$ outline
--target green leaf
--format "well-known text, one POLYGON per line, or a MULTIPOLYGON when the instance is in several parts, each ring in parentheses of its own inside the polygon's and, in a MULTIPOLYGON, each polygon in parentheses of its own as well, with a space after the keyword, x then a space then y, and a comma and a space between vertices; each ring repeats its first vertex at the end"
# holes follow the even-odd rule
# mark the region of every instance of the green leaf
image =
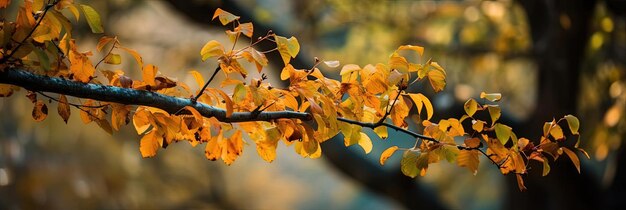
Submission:
POLYGON ((495 130, 497 138, 499 139, 503 146, 504 145, 508 142, 512 132, 512 128, 508 126, 498 123, 495 126, 495 130))
POLYGON ((103 33, 104 31, 103 26, 101 22, 100 15, 91 7, 90 6, 81 4, 80 7, 83 12, 88 23, 93 33, 103 33))
POLYGON ((491 125, 493 126, 500 117, 501 115, 501 109, 497 106, 488 106, 488 111, 490 115, 492 121, 491 125))
POLYGON ((543 171, 542 176, 545 176, 549 174, 550 170, 550 168, 548 160, 546 157, 542 157, 543 161, 543 171))
POLYGON ((401 163, 401 170, 403 174, 412 178, 415 178, 418 174, 419 171, 417 167, 417 163, 418 153, 411 151, 406 151, 403 156, 400 165, 401 163))
POLYGON ((246 87, 242 84, 237 84, 234 90, 233 97, 233 102, 238 103, 242 102, 246 97, 247 93, 247 91, 246 87))
POLYGON ((114 65, 118 65, 121 64, 121 56, 118 54, 110 53, 112 54, 107 55, 104 62, 108 64, 114 65))
POLYGON ((477 110, 478 106, 477 102, 473 99, 470 98, 464 105, 465 112, 466 112, 469 117, 473 116, 477 110))
POLYGON ((579 134, 578 129, 579 131, 579 126, 580 124, 578 118, 572 115, 566 115, 564 118, 566 119, 570 130, 572 133, 573 134, 577 135, 579 134))
POLYGON ((299 44, 296 38, 292 36, 288 39, 285 37, 275 35, 275 39, 277 44, 277 48, 283 60, 285 65, 287 65, 290 61, 290 59, 296 57, 296 56, 299 52, 300 48, 299 44))

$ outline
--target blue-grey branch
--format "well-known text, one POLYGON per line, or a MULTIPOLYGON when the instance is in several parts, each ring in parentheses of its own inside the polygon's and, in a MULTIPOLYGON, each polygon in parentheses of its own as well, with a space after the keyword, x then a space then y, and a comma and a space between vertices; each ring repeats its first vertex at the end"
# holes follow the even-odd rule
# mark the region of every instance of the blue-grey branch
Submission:
POLYGON ((310 114, 306 113, 291 111, 264 111, 259 113, 249 112, 234 112, 230 117, 226 117, 226 110, 198 102, 194 103, 189 99, 170 96, 154 92, 89 83, 82 83, 61 78, 39 75, 20 69, 6 69, 0 72, 0 83, 15 85, 33 91, 51 92, 71 96, 107 102, 111 102, 130 105, 140 105, 158 108, 166 111, 169 113, 175 113, 186 106, 190 106, 194 108, 205 117, 213 117, 222 122, 270 121, 275 119, 286 118, 306 120, 312 119, 310 114))

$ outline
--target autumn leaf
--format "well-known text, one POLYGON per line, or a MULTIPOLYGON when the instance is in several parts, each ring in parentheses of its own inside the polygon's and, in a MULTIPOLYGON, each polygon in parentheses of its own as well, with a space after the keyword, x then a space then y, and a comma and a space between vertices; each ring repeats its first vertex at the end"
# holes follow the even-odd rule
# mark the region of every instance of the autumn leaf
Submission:
MULTIPOLYGON (((445 77, 446 79, 446 75, 444 71, 442 71, 443 69, 441 70, 434 70, 428 71, 427 75, 429 80, 432 87, 435 92, 439 92, 443 90, 446 84, 445 77)), ((436 64, 434 61, 433 64, 436 64)))
POLYGON ((241 32, 241 33, 250 38, 252 38, 253 32, 253 24, 251 23, 241 23, 243 24, 239 24, 235 29, 235 31, 241 32))
POLYGON ((205 81, 201 73, 200 73, 197 71, 193 70, 189 72, 194 78, 198 87, 200 87, 204 86, 205 82, 205 81))
POLYGON ((278 50, 282 58, 285 65, 289 64, 291 58, 294 58, 299 53, 300 47, 300 46, 297 39, 293 36, 287 39, 288 38, 276 35, 275 34, 275 38, 278 50))
POLYGON ((130 54, 134 58, 137 63, 139 67, 144 67, 142 58, 138 52, 132 49, 120 46, 118 46, 118 48, 123 50, 130 54))
POLYGON ((158 135, 156 130, 153 130, 142 137, 140 141, 140 150, 142 157, 146 158, 155 156, 159 148, 162 141, 163 141, 163 137, 159 135, 158 135))
POLYGON ((41 122, 42 121, 47 117, 48 113, 48 109, 46 104, 44 104, 43 100, 38 100, 35 104, 35 105, 32 111, 32 115, 33 119, 37 122, 41 122))
POLYGON ((128 124, 129 120, 128 116, 131 110, 130 111, 130 106, 119 104, 114 103, 110 106, 112 107, 111 122, 112 128, 116 130, 117 132, 121 127, 123 125, 128 124))
POLYGON ((142 78, 145 83, 151 86, 156 86, 155 79, 158 69, 157 67, 151 64, 147 64, 142 70, 142 78))
POLYGON ((491 118, 491 125, 493 126, 500 117, 501 115, 501 111, 500 107, 494 106, 488 106, 487 108, 491 118))
POLYGON ((59 96, 58 113, 62 118, 66 124, 69 118, 70 114, 70 108, 67 99, 65 95, 61 95, 59 96))
POLYGON ((219 19, 223 26, 231 22, 239 19, 240 17, 232 14, 219 8, 217 8, 212 18, 212 20, 219 17, 219 19))
POLYGON ((479 152, 475 150, 460 150, 459 152, 456 160, 459 167, 465 167, 472 172, 473 175, 476 175, 478 171, 479 161, 479 152))
POLYGON ((117 39, 116 37, 112 37, 104 36, 100 38, 96 46, 97 51, 100 52, 101 52, 108 43, 113 42, 115 43, 117 39))
POLYGON ((503 145, 507 143, 511 136, 512 130, 512 128, 508 126, 503 124, 498 123, 496 124, 495 125, 495 129, 496 135, 498 139, 503 145))
POLYGON ((119 54, 111 53, 106 56, 104 60, 105 63, 113 65, 117 65, 121 64, 121 56, 119 54))
POLYGON ((362 147, 366 154, 369 154, 371 151, 373 146, 372 143, 371 139, 365 133, 361 132, 360 133, 360 137, 358 141, 358 145, 362 147))
POLYGON ((399 47, 396 51, 405 50, 412 50, 416 52, 421 56, 423 55, 424 49, 424 48, 420 46, 407 45, 403 45, 399 47))
POLYGON ((383 151, 380 158, 380 161, 379 161, 381 165, 384 165, 388 158, 394 154, 397 149, 398 151, 398 146, 392 146, 383 151))
POLYGON ((563 140, 565 138, 563 132, 562 128, 557 124, 554 124, 552 128, 550 128, 550 135, 556 140, 563 140))
POLYGON ((100 18, 99 14, 91 7, 87 5, 81 4, 80 3, 80 8, 83 12, 90 28, 93 33, 103 33, 104 31, 100 18))
POLYGON ((201 58, 202 56, 202 61, 206 61, 208 58, 221 56, 224 55, 224 47, 219 42, 215 40, 211 40, 204 45, 200 52, 201 58))
POLYGON ((434 113, 434 110, 432 104, 428 98, 422 94, 420 93, 416 94, 408 94, 415 104, 419 114, 421 114, 422 108, 425 107, 426 109, 427 116, 426 120, 430 120, 432 117, 434 113))
POLYGON ((496 102, 500 100, 502 96, 501 95, 500 93, 489 93, 481 92, 480 94, 480 98, 483 99, 490 100, 488 101, 496 102))
POLYGON ((14 91, 15 90, 19 88, 16 86, 5 84, 0 84, 0 97, 8 97, 12 95, 14 91))
POLYGON ((340 64, 340 62, 335 60, 333 61, 324 61, 324 64, 329 67, 331 68, 335 68, 339 66, 340 64))
POLYGON ((375 128, 374 131, 382 140, 383 138, 383 140, 388 138, 388 130, 386 126, 379 126, 375 128))
POLYGON ((401 170, 403 174, 412 178, 414 178, 418 175, 419 171, 417 167, 417 163, 418 153, 408 150, 404 152, 402 159, 400 163, 401 167, 401 170))
POLYGON ((572 134, 577 135, 579 134, 578 129, 579 131, 579 126, 580 124, 578 118, 572 115, 567 115, 563 118, 565 118, 568 124, 569 128, 572 133, 572 134))
POLYGON ((466 113, 469 117, 472 117, 474 115, 478 108, 478 104, 475 100, 470 98, 470 99, 466 101, 464 105, 464 109, 466 113))

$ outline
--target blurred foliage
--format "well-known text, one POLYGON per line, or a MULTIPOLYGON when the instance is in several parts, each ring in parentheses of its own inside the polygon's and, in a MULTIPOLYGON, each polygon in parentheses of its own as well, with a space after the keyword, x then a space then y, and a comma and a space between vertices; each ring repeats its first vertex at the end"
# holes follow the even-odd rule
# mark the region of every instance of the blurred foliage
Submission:
MULTIPOLYGON (((248 152, 233 166, 226 168, 220 163, 208 162, 199 154, 203 152, 185 145, 174 146, 165 151, 170 154, 151 159, 140 159, 136 134, 127 127, 112 137, 95 126, 84 126, 75 114, 66 125, 54 116, 40 124, 32 121, 26 100, 0 99, 0 209, 36 208, 41 209, 198 208, 235 209, 244 208, 304 209, 327 208, 399 208, 396 204, 366 192, 349 180, 335 173, 321 161, 303 159, 279 147, 277 162, 265 164, 252 152, 248 152)), ((435 57, 447 69, 449 88, 435 97, 434 102, 440 112, 482 92, 503 92, 505 111, 520 119, 525 119, 536 107, 537 69, 529 55, 531 44, 524 12, 512 0, 492 1, 344 1, 340 0, 306 1, 266 0, 259 1, 241 0, 240 4, 251 10, 257 20, 284 28, 299 38, 307 54, 327 60, 339 60, 343 63, 373 63, 386 61, 381 55, 389 55, 399 44, 423 45, 429 49, 424 58, 435 57)), ((583 170, 594 170, 603 181, 605 187, 611 184, 617 163, 614 152, 622 145, 626 131, 626 85, 624 52, 626 48, 626 20, 614 18, 601 3, 595 10, 592 34, 588 44, 578 106, 582 127, 581 143, 590 151, 593 160, 584 162, 583 170)), ((124 44, 141 52, 144 60, 157 63, 165 75, 180 75, 179 79, 193 85, 193 76, 181 73, 191 69, 208 70, 215 66, 202 66, 196 55, 202 45, 208 38, 226 41, 227 37, 218 30, 192 25, 158 1, 115 0, 90 2, 103 16, 107 35, 117 35, 124 44)), ((467 170, 448 164, 432 166, 426 179, 452 208, 484 209, 501 207, 502 178, 495 169, 483 163, 477 176, 470 176, 467 170)), ((82 36, 91 36, 86 24, 78 24, 82 36)), ((85 47, 93 49, 98 39, 91 37, 92 43, 82 43, 85 47)), ((382 151, 375 151, 366 158, 375 161, 382 151)), ((10 17, 14 7, 0 12, 3 17, 10 17)), ((561 27, 568 27, 568 16, 561 17, 561 27)))

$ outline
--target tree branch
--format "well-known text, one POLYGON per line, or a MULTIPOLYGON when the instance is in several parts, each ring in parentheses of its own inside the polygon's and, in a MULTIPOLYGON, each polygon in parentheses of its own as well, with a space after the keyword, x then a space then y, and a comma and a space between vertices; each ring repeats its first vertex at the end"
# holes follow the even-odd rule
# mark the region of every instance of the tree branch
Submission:
POLYGON ((289 111, 266 111, 258 113, 246 112, 234 112, 230 117, 226 117, 226 110, 222 109, 202 103, 193 103, 191 99, 180 98, 147 91, 88 83, 82 83, 59 78, 37 75, 21 69, 7 69, 0 73, 0 83, 4 83, 19 86, 32 91, 38 91, 58 93, 76 97, 123 104, 148 106, 158 108, 166 111, 169 113, 175 113, 186 106, 190 106, 194 108, 205 117, 213 117, 222 122, 266 121, 283 118, 301 119, 307 121, 313 119, 309 113, 289 111))

